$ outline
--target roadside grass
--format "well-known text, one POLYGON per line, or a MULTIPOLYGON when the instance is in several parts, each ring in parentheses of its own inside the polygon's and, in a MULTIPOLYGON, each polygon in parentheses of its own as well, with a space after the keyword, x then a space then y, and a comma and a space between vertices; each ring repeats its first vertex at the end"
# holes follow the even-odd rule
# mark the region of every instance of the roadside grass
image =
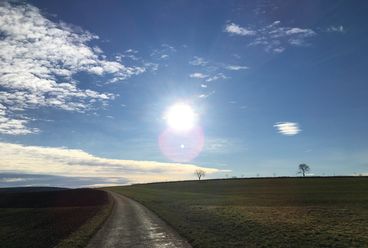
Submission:
POLYGON ((32 248, 41 248, 52 247, 65 248, 84 247, 92 236, 110 213, 113 204, 107 193, 99 190, 83 189, 77 190, 68 190, 49 192, 6 193, 0 193, 0 247, 15 248, 27 247, 32 248))
POLYGON ((130 197, 140 202, 155 212, 171 225, 195 247, 298 247, 368 247, 368 177, 334 177, 332 178, 299 178, 237 179, 194 181, 147 184, 107 188, 110 190, 130 197))

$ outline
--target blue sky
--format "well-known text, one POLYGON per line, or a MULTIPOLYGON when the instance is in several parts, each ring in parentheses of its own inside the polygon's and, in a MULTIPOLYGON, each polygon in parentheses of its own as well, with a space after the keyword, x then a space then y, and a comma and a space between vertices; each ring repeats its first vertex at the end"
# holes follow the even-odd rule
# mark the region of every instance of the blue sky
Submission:
POLYGON ((231 176, 295 176, 299 162, 310 164, 312 175, 351 175, 368 173, 367 97, 368 93, 366 66, 368 35, 367 18, 368 4, 364 2, 338 1, 307 1, 303 3, 290 1, 148 1, 11 1, 0 4, 0 156, 0 186, 39 185, 72 186, 98 185, 188 179, 193 178, 193 171, 197 168, 206 169, 208 178, 231 176), (188 134, 166 134, 168 127, 165 115, 170 106, 183 102, 191 107, 197 118, 195 126, 188 134), (168 154, 164 149, 174 149, 184 160, 168 154))

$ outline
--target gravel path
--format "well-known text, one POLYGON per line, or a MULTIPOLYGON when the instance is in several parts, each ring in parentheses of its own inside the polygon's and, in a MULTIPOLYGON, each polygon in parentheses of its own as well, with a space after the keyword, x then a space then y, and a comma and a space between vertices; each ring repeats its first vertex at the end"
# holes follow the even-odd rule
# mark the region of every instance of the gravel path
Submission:
POLYGON ((136 248, 140 247, 145 248, 188 248, 192 247, 169 226, 152 212, 139 203, 116 193, 110 192, 115 200, 115 206, 111 215, 104 225, 91 240, 86 248, 136 248))

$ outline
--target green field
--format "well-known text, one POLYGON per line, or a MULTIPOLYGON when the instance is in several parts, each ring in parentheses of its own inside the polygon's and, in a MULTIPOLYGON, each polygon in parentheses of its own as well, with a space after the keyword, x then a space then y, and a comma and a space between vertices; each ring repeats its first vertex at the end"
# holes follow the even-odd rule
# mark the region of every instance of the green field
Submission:
POLYGON ((139 201, 152 210, 169 223, 195 247, 224 247, 228 248, 233 247, 368 247, 368 177, 334 177, 332 178, 285 178, 263 179, 234 179, 178 182, 134 185, 121 187, 112 187, 108 189, 125 195, 139 201))
POLYGON ((38 192, 0 192, 0 247, 13 248, 35 248, 58 247, 63 248, 84 247, 96 230, 103 222, 110 212, 112 202, 106 192, 88 189, 82 189, 78 190, 69 190, 38 192))

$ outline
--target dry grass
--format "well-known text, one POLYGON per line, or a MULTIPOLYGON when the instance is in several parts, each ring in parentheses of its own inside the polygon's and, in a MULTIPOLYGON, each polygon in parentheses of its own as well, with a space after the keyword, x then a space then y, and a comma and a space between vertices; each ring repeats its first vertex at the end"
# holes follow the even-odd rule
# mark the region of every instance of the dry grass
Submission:
POLYGON ((368 247, 368 178, 304 178, 262 179, 213 180, 198 182, 194 181, 138 185, 123 187, 113 187, 109 189, 133 198, 150 208, 180 232, 195 247, 313 247, 368 247))

